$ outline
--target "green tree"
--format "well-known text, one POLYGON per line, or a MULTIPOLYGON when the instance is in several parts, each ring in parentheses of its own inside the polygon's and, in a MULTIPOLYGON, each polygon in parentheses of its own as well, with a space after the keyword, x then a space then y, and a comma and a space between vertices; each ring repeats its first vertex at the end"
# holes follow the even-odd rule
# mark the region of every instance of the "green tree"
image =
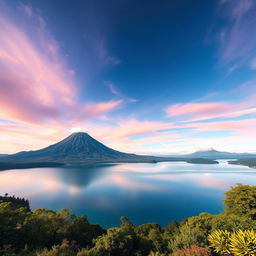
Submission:
POLYGON ((90 224, 85 216, 80 216, 76 218, 75 219, 70 227, 69 233, 67 237, 68 237, 68 239, 72 241, 74 240, 81 247, 91 247, 93 244, 93 240, 98 237, 106 233, 106 232, 100 225, 94 224, 90 224))
POLYGON ((147 223, 139 226, 134 229, 136 233, 139 238, 141 245, 140 244, 141 249, 144 245, 145 249, 143 251, 145 252, 149 250, 151 250, 155 252, 162 252, 166 250, 167 246, 167 240, 166 242, 163 236, 163 232, 160 225, 156 223, 147 223))
POLYGON ((231 214, 229 213, 235 214, 241 216, 247 216, 254 220, 256 219, 256 186, 243 185, 239 184, 235 187, 232 187, 230 190, 225 193, 226 197, 223 201, 227 208, 225 210, 226 213, 231 214))
POLYGON ((115 256, 121 256, 119 255, 127 256, 132 255, 132 252, 134 248, 134 237, 133 239, 134 234, 131 233, 121 229, 122 228, 111 228, 109 229, 108 229, 106 234, 96 239, 95 244, 95 246, 89 251, 94 255, 115 256))
POLYGON ((12 203, 8 202, 3 202, 5 203, 0 203, 0 248, 8 247, 12 247, 16 249, 18 249, 22 248, 24 244, 23 245, 22 225, 28 213, 26 208, 24 207, 19 208, 13 207, 12 203))
POLYGON ((24 234, 26 234, 26 243, 33 248, 40 248, 49 247, 55 244, 61 243, 63 239, 67 238, 69 235, 70 229, 76 216, 69 214, 68 210, 63 209, 59 212, 55 212, 51 210, 48 210, 41 208, 35 210, 30 214, 27 217, 24 222, 23 229, 24 234))

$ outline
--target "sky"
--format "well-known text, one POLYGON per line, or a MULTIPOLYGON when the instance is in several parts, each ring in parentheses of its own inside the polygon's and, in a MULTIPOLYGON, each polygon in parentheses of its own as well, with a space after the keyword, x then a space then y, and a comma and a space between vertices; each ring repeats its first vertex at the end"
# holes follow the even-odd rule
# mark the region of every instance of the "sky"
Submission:
POLYGON ((87 132, 96 139, 117 150, 128 152, 162 154, 185 153, 212 148, 223 151, 240 152, 256 152, 256 18, 256 0, 140 0, 75 0, 19 0, 0 0, 0 153, 13 153, 25 150, 35 150, 56 142, 77 131, 87 132))

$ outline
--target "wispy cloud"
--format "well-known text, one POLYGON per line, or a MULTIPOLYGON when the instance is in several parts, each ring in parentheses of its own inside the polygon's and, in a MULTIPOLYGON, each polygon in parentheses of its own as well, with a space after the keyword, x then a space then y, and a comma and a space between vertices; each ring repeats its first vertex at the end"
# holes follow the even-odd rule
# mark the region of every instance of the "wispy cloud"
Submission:
POLYGON ((124 95, 119 91, 114 83, 110 81, 103 81, 104 85, 108 87, 109 91, 115 96, 117 96, 117 97, 122 99, 125 103, 126 102, 130 103, 137 102, 137 100, 133 98, 128 97, 124 95))
POLYGON ((250 64, 250 68, 254 70, 256 69, 256 57, 254 57, 251 62, 250 64))
POLYGON ((102 39, 99 39, 98 42, 95 43, 95 47, 98 57, 101 61, 102 65, 107 65, 109 64, 115 66, 121 64, 121 60, 117 57, 109 54, 109 53, 106 48, 105 43, 106 42, 102 39))
MULTIPOLYGON (((115 123, 112 125, 104 125, 106 126, 92 124, 90 130, 92 130, 94 134, 98 137, 102 137, 107 141, 119 139, 128 138, 141 135, 148 135, 153 134, 158 131, 162 131, 167 129, 171 129, 176 126, 169 122, 164 122, 150 121, 144 120, 144 121, 133 118, 129 118, 127 119, 115 120, 115 123)), ((87 126, 90 127, 90 125, 87 126)))
POLYGON ((226 121, 228 120, 222 121, 207 122, 199 123, 191 123, 185 126, 189 127, 193 127, 197 129, 197 130, 201 132, 220 131, 229 131, 233 133, 238 133, 239 135, 242 133, 246 134, 251 133, 249 134, 254 134, 256 129, 256 119, 252 118, 247 118, 249 119, 239 120, 234 120, 226 121))
POLYGON ((24 5, 20 5, 16 11, 22 18, 22 24, 18 23, 9 12, 1 11, 0 25, 1 29, 0 34, 0 88, 1 92, 0 97, 0 118, 21 122, 32 123, 38 124, 52 122, 65 122, 69 120, 78 119, 85 120, 89 118, 97 117, 114 109, 119 106, 122 102, 121 100, 85 104, 78 104, 78 87, 74 76, 74 72, 68 65, 61 51, 58 43, 48 29, 46 23, 36 10, 24 5))
POLYGON ((254 0, 247 0, 225 1, 220 1, 221 5, 220 11, 222 16, 224 16, 225 21, 218 33, 219 42, 220 48, 220 56, 221 60, 225 63, 231 63, 233 67, 237 67, 243 65, 249 65, 253 56, 255 56, 256 50, 256 37, 254 31, 256 24, 256 19, 255 14, 256 8, 256 4, 254 0))
POLYGON ((220 118, 232 118, 256 113, 256 107, 249 107, 244 104, 238 104, 223 102, 204 102, 202 103, 193 103, 175 104, 170 106, 165 110, 169 118, 170 117, 181 117, 180 121, 187 122, 191 122, 196 121, 213 119, 220 118))
POLYGON ((166 112, 169 117, 180 116, 188 116, 197 119, 207 119, 215 117, 219 115, 223 114, 223 112, 229 112, 233 111, 233 106, 230 104, 222 102, 206 102, 202 103, 194 103, 176 104, 169 106, 166 110, 166 112))
POLYGON ((113 110, 118 108, 123 102, 123 100, 112 100, 107 102, 93 103, 87 103, 87 104, 83 106, 79 106, 73 109, 73 111, 77 114, 72 116, 71 115, 71 120, 81 121, 85 121, 89 119, 93 119, 94 118, 99 117, 113 110))
POLYGON ((104 82, 104 86, 105 84, 109 89, 112 94, 116 96, 121 96, 121 93, 118 91, 113 83, 114 82, 108 81, 102 81, 104 82))

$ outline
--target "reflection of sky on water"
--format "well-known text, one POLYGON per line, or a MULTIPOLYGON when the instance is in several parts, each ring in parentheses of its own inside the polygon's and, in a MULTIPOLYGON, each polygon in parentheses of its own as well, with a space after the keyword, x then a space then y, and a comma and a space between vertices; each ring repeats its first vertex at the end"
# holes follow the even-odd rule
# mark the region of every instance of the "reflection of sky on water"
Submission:
POLYGON ((223 207, 220 201, 223 197, 223 192, 236 183, 256 184, 256 170, 241 166, 227 164, 223 159, 219 165, 190 164, 178 162, 150 164, 146 163, 134 164, 105 164, 86 166, 69 166, 62 168, 41 168, 21 170, 13 170, 0 172, 0 194, 8 193, 28 198, 33 208, 42 207, 55 209, 68 208, 75 213, 88 215, 89 219, 107 226, 118 224, 119 216, 124 215, 129 217, 136 223, 151 221, 159 222, 165 225, 175 218, 180 219, 186 216, 191 216, 203 211, 218 213, 223 207))

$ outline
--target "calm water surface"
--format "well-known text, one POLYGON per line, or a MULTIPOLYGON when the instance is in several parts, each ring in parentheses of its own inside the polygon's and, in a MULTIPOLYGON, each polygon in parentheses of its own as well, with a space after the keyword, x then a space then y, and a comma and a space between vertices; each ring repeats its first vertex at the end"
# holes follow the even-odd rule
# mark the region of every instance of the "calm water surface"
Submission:
POLYGON ((152 164, 148 163, 124 164, 105 164, 89 166, 72 166, 57 168, 43 168, 11 170, 0 172, 0 194, 8 193, 12 195, 28 198, 33 209, 41 207, 57 210, 67 208, 78 215, 86 215, 91 223, 98 223, 106 227, 119 225, 119 216, 127 216, 134 224, 140 224, 148 222, 157 222, 164 226, 170 223, 173 219, 181 220, 185 217, 196 215, 202 212, 219 213, 223 208, 222 200, 224 192, 237 183, 256 185, 256 170, 241 166, 228 165, 226 160, 221 160, 219 165, 203 165, 178 162, 152 164))

